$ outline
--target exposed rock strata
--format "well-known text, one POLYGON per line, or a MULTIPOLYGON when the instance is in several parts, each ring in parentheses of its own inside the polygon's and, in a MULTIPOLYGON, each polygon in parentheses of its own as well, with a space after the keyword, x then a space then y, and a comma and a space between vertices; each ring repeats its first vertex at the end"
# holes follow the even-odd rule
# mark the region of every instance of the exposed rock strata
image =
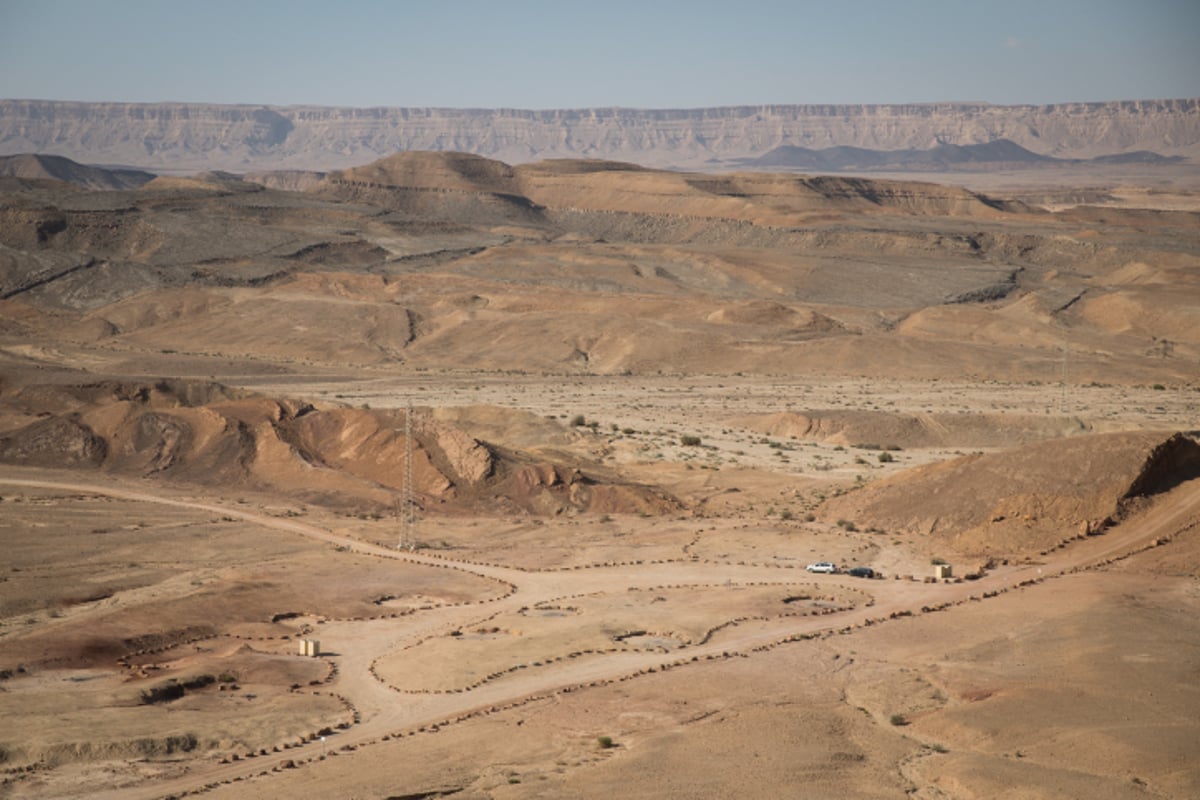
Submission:
POLYGON ((547 110, 400 108, 265 107, 167 103, 139 104, 17 100, 0 100, 0 153, 50 153, 88 162, 186 170, 330 169, 362 164, 400 150, 452 150, 475 153, 514 163, 551 158, 597 158, 629 160, 648 165, 699 168, 762 156, 779 147, 827 148, 845 146, 882 150, 925 149, 941 145, 974 145, 1005 139, 1042 156, 1079 159, 1144 150, 1166 156, 1200 157, 1200 98, 1022 106, 977 104, 748 106, 674 110, 608 109, 547 110))

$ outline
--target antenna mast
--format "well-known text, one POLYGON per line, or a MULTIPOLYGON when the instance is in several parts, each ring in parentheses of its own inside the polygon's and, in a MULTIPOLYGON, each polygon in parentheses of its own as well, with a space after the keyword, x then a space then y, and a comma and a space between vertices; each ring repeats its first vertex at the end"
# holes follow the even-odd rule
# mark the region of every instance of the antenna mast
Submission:
POLYGON ((407 406, 405 418, 405 455, 402 488, 403 495, 402 500, 403 517, 398 545, 398 549, 415 550, 415 505, 413 471, 413 443, 412 424, 413 408, 410 400, 407 406))
POLYGON ((1068 359, 1069 355, 1069 341, 1068 332, 1064 327, 1063 336, 1063 346, 1061 376, 1062 389, 1061 410, 1064 414, 1070 412, 1069 395, 1068 359))

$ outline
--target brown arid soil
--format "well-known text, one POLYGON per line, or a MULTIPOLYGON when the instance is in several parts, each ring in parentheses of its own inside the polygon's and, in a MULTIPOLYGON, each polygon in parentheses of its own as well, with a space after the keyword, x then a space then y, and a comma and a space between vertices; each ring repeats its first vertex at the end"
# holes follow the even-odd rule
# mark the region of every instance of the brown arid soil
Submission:
POLYGON ((935 183, 764 174, 696 175, 584 160, 512 166, 469 155, 407 153, 340 173, 248 183, 226 173, 153 180, 138 189, 97 190, 26 175, 0 189, 0 797, 437 797, 1192 798, 1200 793, 1200 265, 1200 204, 1185 191, 1034 184, 991 196, 935 183), (834 575, 805 570, 823 560, 839 565, 834 575))

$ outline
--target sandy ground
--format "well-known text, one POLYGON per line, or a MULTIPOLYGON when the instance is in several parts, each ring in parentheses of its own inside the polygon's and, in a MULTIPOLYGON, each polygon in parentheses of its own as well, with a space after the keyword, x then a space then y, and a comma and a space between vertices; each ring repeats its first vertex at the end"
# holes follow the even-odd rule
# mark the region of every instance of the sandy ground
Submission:
MULTIPOLYGON (((319 638, 335 673, 328 687, 352 709, 345 729, 303 745, 282 701, 298 695, 263 686, 274 740, 262 756, 246 730, 222 729, 225 745, 198 762, 153 755, 130 761, 82 760, 10 775, 5 790, 14 796, 75 796, 84 780, 129 783, 112 796, 153 797, 215 782, 236 781, 238 796, 278 796, 293 778, 279 764, 310 762, 296 776, 379 797, 457 787, 474 796, 598 796, 631 781, 644 796, 695 792, 742 796, 791 787, 800 792, 892 797, 914 788, 930 797, 946 785, 955 796, 986 796, 1016 778, 1030 795, 1059 796, 1084 790, 1116 798, 1150 785, 1162 796, 1185 797, 1194 790, 1195 694, 1183 677, 1200 659, 1194 630, 1165 657, 1160 641, 1192 626, 1182 608, 1200 601, 1194 578, 1159 574, 1147 584, 1134 558, 1121 562, 1122 574, 1075 570, 1154 545, 1194 552, 1200 485, 1188 482, 1119 527, 1034 564, 999 568, 978 581, 946 584, 810 575, 794 560, 729 561, 692 552, 706 531, 664 557, 550 570, 493 566, 485 560, 456 561, 450 553, 398 552, 363 541, 361 532, 263 512, 253 500, 242 506, 136 488, 61 482, 62 473, 5 472, 6 509, 52 496, 56 504, 91 503, 97 493, 135 504, 142 517, 160 507, 233 517, 279 537, 303 537, 404 565, 446 567, 513 587, 510 593, 476 589, 477 601, 449 598, 424 612, 343 619, 319 613, 274 624, 319 638), (498 724, 527 727, 514 742, 486 744, 487 757, 459 757, 450 772, 372 769, 369 779, 355 763, 359 752, 374 763, 411 763, 405 755, 378 759, 372 752, 432 750, 426 765, 492 738, 498 724), (1093 710, 1134 676, 1138 693, 1163 692, 1151 705, 1126 700, 1115 717, 1075 707, 1081 695, 1093 710), (1089 761, 1082 755, 1118 735, 1131 749, 1125 757, 1089 761), (1041 606, 1038 634, 1008 627, 1041 606), (1060 657, 1077 664, 1066 682, 1052 679, 1060 657), (1039 710, 1036 719, 1020 723, 1027 694, 1039 710), (1142 611, 1117 625, 1130 598, 1142 611), (771 676, 805 674, 801 686, 771 676), (750 777, 744 759, 766 759, 750 777), (594 742, 610 735, 619 746, 605 750, 594 742), (1119 629, 1138 638, 1126 653, 1119 629), (722 757, 694 758, 717 745, 722 757), (1125 672, 1103 666, 1115 657, 1125 672)), ((104 680, 119 695, 107 672, 61 671, 47 665, 7 679, 0 700, 27 715, 22 697, 45 695, 47 682, 104 680)), ((120 732, 145 726, 163 735, 150 707, 95 701, 120 732)), ((173 648, 147 659, 166 674, 180 674, 205 656, 173 648)), ((258 658, 286 655, 291 678, 308 663, 260 632, 250 647, 258 658)), ((227 698, 204 689, 182 701, 196 707, 187 724, 205 730, 205 709, 227 698)), ((65 626, 74 616, 104 618, 79 606, 40 624, 65 626)), ((657 524, 630 518, 618 524, 632 539, 657 524)), ((313 726, 322 691, 299 705, 313 726)), ((30 634, 5 629, 7 651, 30 634)), ((429 606, 432 589, 424 588, 411 604, 429 606)), ((216 653, 229 634, 218 633, 205 648, 216 653)), ((548 542, 564 535, 542 525, 548 542)))
POLYGON ((0 205, 0 453, 0 797, 453 797, 1188 798, 1200 796, 1200 473, 1197 469, 1197 206, 1191 172, 1161 186, 1124 185, 1117 169, 1090 185, 1062 185, 1046 174, 975 176, 972 183, 1029 204, 1008 208, 952 188, 785 177, 599 173, 563 163, 497 178, 419 154, 375 167, 372 179, 299 194, 178 183, 147 193, 83 193, 42 186, 0 205), (945 496, 1021 534, 973 551, 939 528, 920 493, 967 466, 945 496), (409 531, 394 512, 409 404, 420 432, 420 515, 409 531), (1145 432, 1136 448, 1109 457, 1115 432, 1145 432), (1116 461, 1130 466, 1099 500, 1094 485, 1116 461), (828 559, 844 571, 814 575, 805 565, 828 559), (1002 493, 1036 472, 1047 484, 1002 493), (846 575, 857 564, 882 573, 876 580, 846 575), (952 577, 935 580, 934 559, 950 561, 952 577), (318 658, 300 655, 302 640, 320 641, 318 658), (862 517, 840 512, 869 495, 862 517))

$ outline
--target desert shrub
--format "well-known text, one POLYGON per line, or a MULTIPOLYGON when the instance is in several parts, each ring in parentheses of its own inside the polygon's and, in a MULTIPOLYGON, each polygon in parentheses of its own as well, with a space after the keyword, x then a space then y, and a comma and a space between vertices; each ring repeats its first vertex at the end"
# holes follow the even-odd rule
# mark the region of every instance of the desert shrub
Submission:
POLYGON ((804 521, 809 522, 814 522, 816 519, 816 515, 811 512, 807 512, 804 517, 804 521))
POLYGON ((794 515, 792 511, 788 509, 785 509, 779 513, 782 520, 791 520, 794 515))
POLYGON ((890 715, 890 723, 894 726, 904 726, 909 724, 908 718, 903 714, 897 714, 899 713, 890 715))
POLYGON ((182 687, 186 690, 192 690, 201 688, 215 683, 217 679, 212 674, 202 674, 186 680, 181 683, 182 687))
POLYGON ((1165 391, 1165 385, 1157 383, 1152 386, 1152 390, 1159 391, 1165 391))
POLYGON ((948 563, 945 559, 938 557, 933 557, 930 562, 933 566, 945 565, 948 563))
POLYGON ((140 694, 140 703, 148 705, 169 702, 182 698, 187 690, 199 689, 212 684, 216 682, 217 678, 210 674, 203 674, 185 680, 181 682, 173 679, 163 684, 143 690, 140 694))
POLYGON ((149 688, 140 692, 140 700, 142 704, 154 704, 168 702, 179 699, 184 696, 185 690, 182 685, 173 681, 156 687, 149 688))
POLYGON ((614 740, 609 736, 599 736, 596 740, 601 749, 608 749, 615 746, 614 740))
POLYGON ((586 425, 586 420, 585 416, 581 414, 578 414, 572 417, 569 424, 573 427, 580 427, 586 425))
POLYGON ((895 457, 889 452, 885 451, 879 453, 878 460, 882 463, 890 463, 895 461, 895 457))
POLYGON ((680 444, 683 446, 693 447, 700 446, 702 441, 699 436, 691 435, 682 435, 680 438, 680 444))
POLYGON ((160 745, 166 754, 173 754, 179 752, 190 752, 195 750, 200 743, 194 733, 185 733, 183 734, 169 736, 162 740, 160 745))

